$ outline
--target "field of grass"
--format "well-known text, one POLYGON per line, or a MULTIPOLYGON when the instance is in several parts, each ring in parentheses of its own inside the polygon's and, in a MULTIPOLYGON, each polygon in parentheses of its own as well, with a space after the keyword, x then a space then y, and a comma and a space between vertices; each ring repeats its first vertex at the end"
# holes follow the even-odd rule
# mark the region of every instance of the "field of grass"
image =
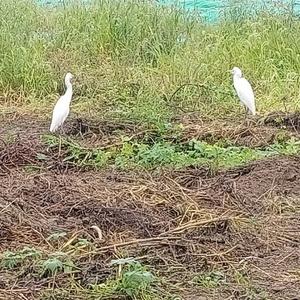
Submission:
POLYGON ((98 0, 84 6, 77 1, 58 7, 42 7, 29 0, 1 0, 0 5, 0 208, 0 299, 145 299, 180 299, 184 300, 239 299, 243 300, 296 299, 300 293, 299 259, 300 233, 300 159, 300 116, 298 112, 300 100, 300 19, 293 14, 292 5, 278 5, 273 9, 249 13, 253 1, 243 1, 227 10, 218 24, 204 24, 196 13, 190 14, 171 7, 162 7, 151 1, 98 0), (53 104, 64 90, 63 81, 65 73, 70 71, 75 75, 73 100, 64 136, 50 135, 49 128, 53 104), (230 68, 239 66, 255 90, 258 115, 244 119, 244 113, 233 90, 230 68))
POLYGON ((140 122, 157 124, 168 121, 179 113, 195 111, 204 116, 219 118, 226 116, 236 116, 240 114, 240 108, 233 93, 231 76, 227 71, 234 66, 239 66, 253 85, 256 94, 259 115, 276 110, 294 110, 298 108, 299 90, 299 22, 284 10, 281 16, 273 16, 265 12, 243 21, 234 16, 247 16, 247 7, 243 7, 244 11, 229 11, 226 19, 215 25, 202 24, 197 18, 169 8, 159 8, 146 2, 95 1, 99 3, 91 6, 74 5, 50 10, 34 5, 32 1, 22 0, 17 3, 7 0, 3 0, 0 7, 2 13, 0 40, 1 44, 0 63, 1 76, 0 81, 1 103, 16 106, 30 105, 37 110, 49 111, 57 93, 62 91, 63 76, 68 71, 74 73, 77 79, 75 86, 74 112, 100 116, 105 119, 117 118, 130 119, 140 122))

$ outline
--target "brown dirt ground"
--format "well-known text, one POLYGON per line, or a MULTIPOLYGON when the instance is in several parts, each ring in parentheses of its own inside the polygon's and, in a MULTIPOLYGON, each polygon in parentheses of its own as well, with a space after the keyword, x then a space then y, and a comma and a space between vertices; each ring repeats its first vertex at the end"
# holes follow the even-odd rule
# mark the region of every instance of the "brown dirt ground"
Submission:
MULTIPOLYGON (((28 168, 41 164, 36 155, 47 151, 40 141, 40 135, 46 132, 48 124, 38 121, 28 124, 12 117, 6 127, 0 131, 0 251, 20 249, 27 245, 49 252, 58 251, 46 238, 54 232, 63 231, 67 233, 66 242, 78 238, 85 238, 93 242, 93 250, 79 254, 75 263, 81 267, 74 280, 85 288, 91 283, 102 283, 113 273, 108 263, 117 257, 128 256, 137 257, 166 280, 166 284, 184 299, 299 299, 300 291, 300 159, 296 157, 279 157, 255 162, 247 166, 219 172, 213 175, 206 168, 190 168, 175 171, 170 170, 145 172, 133 171, 123 172, 113 169, 97 171, 72 168, 64 164, 57 153, 52 153, 52 159, 38 169, 28 168), (212 289, 192 282, 194 276, 212 271, 221 272, 226 282, 212 289), (96 232, 89 227, 96 225, 102 230, 103 238, 100 242, 96 232)), ((54 278, 38 278, 32 275, 29 269, 21 272, 13 270, 0 273, 0 299, 37 299, 40 291, 55 287, 65 287, 68 283, 68 275, 61 274, 54 278)), ((215 138, 227 136, 240 145, 260 146, 273 140, 277 133, 277 128, 260 125, 247 126, 243 125, 233 127, 226 124, 218 127, 199 124, 186 126, 184 138, 188 139, 192 137, 205 138, 204 131, 215 138), (218 128, 210 131, 206 128, 218 128)), ((105 146, 118 141, 116 130, 124 131, 129 135, 138 135, 145 131, 130 124, 120 125, 102 124, 100 131, 94 125, 84 134, 88 143, 105 146)), ((86 299, 75 294, 71 299, 86 299)), ((78 128, 77 120, 69 130, 78 128)))

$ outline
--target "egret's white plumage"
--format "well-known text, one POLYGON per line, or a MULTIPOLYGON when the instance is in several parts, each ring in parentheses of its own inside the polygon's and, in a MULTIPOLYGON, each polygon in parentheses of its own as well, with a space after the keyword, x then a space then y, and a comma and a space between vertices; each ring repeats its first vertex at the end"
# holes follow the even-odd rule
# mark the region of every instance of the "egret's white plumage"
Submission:
POLYGON ((231 72, 233 75, 233 79, 234 87, 241 102, 246 108, 247 109, 254 115, 256 114, 255 101, 254 93, 252 88, 250 84, 246 79, 242 77, 242 72, 238 67, 234 67, 231 72))
POLYGON ((73 91, 71 80, 72 80, 73 76, 71 73, 67 73, 65 77, 65 81, 66 91, 64 95, 59 98, 55 106, 53 111, 52 120, 50 128, 50 132, 55 132, 59 127, 63 125, 64 122, 68 116, 70 111, 70 103, 72 99, 73 91))

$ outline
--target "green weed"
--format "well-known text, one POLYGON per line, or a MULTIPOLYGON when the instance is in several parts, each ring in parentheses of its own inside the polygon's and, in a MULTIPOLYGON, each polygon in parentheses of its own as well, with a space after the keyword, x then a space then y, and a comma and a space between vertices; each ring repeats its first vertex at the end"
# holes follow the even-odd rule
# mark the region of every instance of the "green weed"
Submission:
POLYGON ((27 172, 32 174, 35 173, 40 172, 41 168, 40 166, 36 165, 25 165, 23 169, 27 172))
POLYGON ((62 252, 58 253, 54 253, 50 255, 52 256, 46 260, 42 263, 42 270, 41 272, 42 276, 53 276, 57 273, 60 272, 69 273, 73 273, 78 269, 74 264, 72 260, 66 254, 62 252))
POLYGON ((262 288, 261 287, 249 286, 250 287, 246 287, 242 295, 245 299, 254 300, 266 300, 270 299, 266 291, 262 288))
POLYGON ((4 252, 0 257, 0 264, 1 268, 8 269, 12 269, 18 267, 27 267, 30 261, 32 269, 30 273, 35 273, 36 275, 47 276, 54 276, 57 272, 72 273, 78 271, 78 267, 75 266, 70 256, 63 252, 56 252, 48 254, 42 252, 33 248, 25 247, 20 250, 15 252, 9 251, 4 252))
POLYGON ((134 259, 130 258, 125 260, 124 259, 116 260, 112 261, 112 265, 124 266, 121 273, 117 290, 124 294, 134 298, 139 297, 137 296, 146 292, 150 292, 150 288, 155 279, 154 275, 150 272, 140 263, 134 259))
POLYGON ((129 297, 129 299, 156 299, 156 296, 152 286, 156 279, 156 277, 144 266, 133 258, 123 259, 113 260, 111 263, 112 266, 117 266, 117 275, 115 279, 109 280, 104 284, 98 284, 92 286, 92 291, 97 295, 106 296, 121 295, 129 297))
MULTIPOLYGON (((136 141, 124 141, 122 145, 104 150, 84 148, 74 142, 62 140, 62 145, 65 151, 64 162, 73 164, 82 167, 102 168, 108 166, 114 166, 121 169, 141 168, 172 167, 179 168, 191 166, 207 166, 214 170, 244 165, 252 161, 277 155, 297 155, 300 151, 300 142, 293 138, 289 140, 278 140, 275 143, 264 148, 255 148, 232 146, 228 141, 212 144, 194 139, 184 144, 178 144, 161 140, 150 144, 136 141)), ((53 137, 49 140, 45 139, 45 142, 49 144, 51 148, 56 148, 60 142, 58 138, 53 137)))
POLYGON ((9 251, 4 252, 0 257, 0 263, 1 267, 9 269, 11 269, 23 264, 23 263, 32 259, 36 259, 40 257, 41 257, 41 252, 33 248, 25 247, 24 248, 20 250, 15 252, 9 251))
POLYGON ((216 272, 212 271, 214 272, 204 273, 199 275, 195 277, 194 276, 193 282, 205 288, 215 288, 225 283, 226 281, 224 274, 220 272, 216 272))
POLYGON ((56 232, 54 233, 49 236, 48 236, 46 240, 49 241, 56 241, 65 237, 68 234, 65 232, 56 232))

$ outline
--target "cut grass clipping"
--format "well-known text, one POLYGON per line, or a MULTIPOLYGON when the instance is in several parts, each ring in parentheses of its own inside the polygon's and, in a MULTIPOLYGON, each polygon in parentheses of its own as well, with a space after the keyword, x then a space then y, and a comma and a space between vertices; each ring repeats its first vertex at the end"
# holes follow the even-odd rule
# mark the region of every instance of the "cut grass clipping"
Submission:
POLYGON ((187 143, 181 144, 177 144, 170 142, 161 141, 148 144, 142 142, 126 141, 120 146, 113 146, 108 149, 86 148, 83 147, 73 141, 65 140, 61 140, 57 137, 48 135, 43 138, 51 150, 61 147, 63 155, 63 161, 77 166, 84 167, 100 168, 108 166, 114 166, 120 169, 127 169, 139 167, 143 168, 170 167, 178 168, 192 166, 206 166, 213 170, 221 168, 227 168, 244 165, 252 161, 277 155, 294 155, 300 153, 300 142, 292 138, 286 141, 278 141, 263 148, 259 148, 239 147, 220 142, 212 145, 206 142, 193 139, 187 143))

